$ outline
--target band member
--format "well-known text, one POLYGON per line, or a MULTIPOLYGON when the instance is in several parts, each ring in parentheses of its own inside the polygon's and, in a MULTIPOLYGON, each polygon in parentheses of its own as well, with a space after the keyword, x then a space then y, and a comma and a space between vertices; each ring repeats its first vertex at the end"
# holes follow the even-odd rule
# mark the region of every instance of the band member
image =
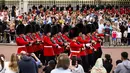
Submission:
POLYGON ((44 28, 44 32, 45 36, 43 38, 44 43, 44 47, 43 52, 45 57, 46 63, 47 66, 48 62, 48 61, 53 60, 55 60, 55 55, 53 47, 54 48, 59 47, 58 44, 53 44, 50 37, 51 35, 51 25, 47 24, 46 24, 44 28))
POLYGON ((80 51, 82 47, 83 49, 84 45, 82 44, 78 44, 76 40, 77 40, 77 37, 79 32, 77 27, 74 27, 73 29, 72 27, 69 33, 69 36, 72 40, 72 42, 70 42, 70 57, 73 56, 81 57, 80 56, 80 51))
POLYGON ((16 33, 17 35, 16 39, 16 43, 18 47, 17 53, 20 54, 21 51, 26 51, 27 52, 26 46, 31 44, 25 40, 27 39, 24 38, 24 31, 25 33, 24 29, 25 31, 25 26, 22 24, 21 24, 16 27, 16 33))
POLYGON ((60 36, 64 43, 67 43, 67 47, 63 48, 65 49, 64 52, 64 53, 68 53, 69 56, 70 54, 70 46, 69 45, 72 40, 67 36, 69 36, 68 33, 70 29, 70 26, 69 25, 65 25, 63 28, 62 32, 62 36, 60 36))
POLYGON ((80 57, 80 51, 86 48, 86 47, 90 47, 90 44, 79 44, 77 41, 77 37, 79 34, 79 29, 77 27, 73 27, 73 29, 72 27, 69 33, 69 37, 73 40, 70 42, 70 57, 75 56, 80 57))
POLYGON ((40 59, 43 64, 44 64, 45 60, 44 62, 43 48, 43 43, 44 45, 43 39, 42 41, 43 36, 40 32, 40 28, 41 30, 40 25, 36 24, 35 27, 36 27, 36 31, 35 36, 36 40, 35 43, 36 47, 35 50, 36 48, 35 53, 37 53, 38 58, 40 59))
MULTIPOLYGON (((34 41, 32 37, 31 38, 32 26, 30 24, 26 26, 25 28, 26 40, 27 38, 28 42, 32 42, 32 45, 34 41)), ((29 53, 33 53, 34 52, 34 48, 33 47, 35 46, 31 45, 33 46, 27 46, 27 52, 29 53)))
MULTIPOLYGON (((84 34, 86 28, 85 27, 82 23, 82 22, 79 23, 75 26, 79 28, 77 29, 81 30, 79 32, 79 36, 77 38, 77 42, 80 44, 85 44, 89 43, 88 40, 85 39, 84 34)), ((87 54, 85 49, 89 49, 89 46, 88 48, 82 49, 81 48, 80 54, 81 60, 82 58, 82 64, 84 65, 82 65, 84 69, 85 72, 88 72, 90 67, 88 66, 90 66, 88 60, 88 54, 87 54)))
MULTIPOLYGON (((53 25, 51 29, 51 40, 53 44, 57 44, 62 45, 62 43, 60 43, 57 39, 58 27, 55 25, 53 25)), ((55 55, 59 55, 61 53, 59 48, 55 47, 54 46, 54 51, 55 55)))
POLYGON ((92 35, 92 40, 96 43, 92 46, 97 50, 94 52, 95 56, 95 63, 98 58, 101 58, 102 54, 101 43, 101 39, 97 37, 97 33, 95 32, 93 32, 92 35))
POLYGON ((61 47, 60 51, 62 54, 64 52, 64 48, 65 50, 67 46, 68 45, 65 39, 63 39, 61 31, 62 33, 61 29, 62 31, 62 29, 61 25, 57 24, 56 26, 58 27, 57 38, 57 42, 62 48, 61 47))
MULTIPOLYGON (((88 59, 90 67, 92 67, 96 64, 94 62, 95 60, 94 55, 94 51, 91 49, 86 49, 86 51, 88 55, 88 59)), ((87 24, 86 27, 86 34, 85 39, 89 42, 91 43, 92 42, 91 39, 92 38, 91 35, 91 30, 90 25, 92 24, 87 24)))

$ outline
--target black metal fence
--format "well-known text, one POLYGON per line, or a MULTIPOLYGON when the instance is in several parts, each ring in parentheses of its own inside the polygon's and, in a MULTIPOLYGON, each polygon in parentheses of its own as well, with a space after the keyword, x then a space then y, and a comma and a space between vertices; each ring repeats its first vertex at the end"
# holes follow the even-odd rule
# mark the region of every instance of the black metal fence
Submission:
MULTIPOLYGON (((115 0, 117 1, 113 0, 108 1, 102 0, 66 0, 68 1, 64 0, 28 0, 28 8, 32 7, 34 5, 38 6, 42 4, 42 5, 46 7, 47 6, 49 6, 56 5, 60 7, 61 6, 65 6, 65 7, 69 4, 71 4, 73 7, 77 5, 87 4, 91 5, 98 4, 109 4, 121 6, 123 5, 124 6, 130 6, 130 0, 115 0)), ((0 7, 3 3, 4 4, 10 8, 13 6, 11 5, 14 5, 18 7, 19 7, 19 4, 20 0, 16 0, 10 1, 0 0, 0 7)))

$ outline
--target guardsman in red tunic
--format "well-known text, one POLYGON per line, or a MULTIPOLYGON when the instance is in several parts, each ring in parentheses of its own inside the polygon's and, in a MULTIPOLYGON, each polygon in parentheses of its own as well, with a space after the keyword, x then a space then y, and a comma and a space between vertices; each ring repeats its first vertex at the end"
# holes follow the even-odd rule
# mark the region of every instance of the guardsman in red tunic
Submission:
POLYGON ((61 53, 63 53, 65 48, 66 48, 68 44, 67 43, 63 38, 62 40, 62 35, 61 31, 62 33, 62 29, 61 25, 57 24, 58 29, 57 36, 57 44, 59 44, 62 48, 60 50, 61 53))
POLYGON ((71 28, 71 29, 69 33, 69 37, 73 40, 70 42, 70 57, 75 56, 80 57, 80 51, 84 49, 86 47, 90 47, 90 45, 86 44, 79 44, 77 41, 77 36, 79 35, 79 31, 78 27, 75 27, 71 28))
POLYGON ((36 39, 35 44, 36 48, 34 49, 36 54, 37 54, 38 57, 44 65, 45 61, 44 58, 45 60, 45 58, 43 54, 43 45, 44 43, 42 39, 43 39, 41 32, 40 34, 40 29, 41 29, 39 25, 37 24, 34 26, 36 27, 35 38, 36 39))
POLYGON ((21 51, 26 51, 27 53, 27 49, 26 46, 30 44, 30 43, 25 40, 27 39, 24 39, 24 34, 25 26, 22 24, 21 24, 17 26, 16 29, 17 36, 16 39, 16 43, 18 47, 17 53, 20 54, 21 51))
POLYGON ((70 26, 69 25, 65 25, 63 28, 62 32, 62 36, 60 36, 63 42, 66 43, 67 43, 67 47, 64 48, 64 53, 68 53, 69 56, 70 54, 70 46, 69 45, 72 40, 67 36, 69 36, 68 33, 70 29, 70 26))
MULTIPOLYGON (((90 42, 84 38, 86 37, 84 35, 86 30, 84 29, 86 29, 84 25, 83 26, 82 22, 79 23, 75 26, 79 28, 77 29, 81 30, 79 32, 79 36, 77 38, 77 42, 80 44, 86 44, 90 42)), ((90 66, 88 60, 88 54, 87 54, 85 49, 89 49, 89 47, 88 47, 84 49, 81 49, 80 54, 80 56, 82 60, 83 67, 85 72, 88 72, 90 67, 88 66, 90 66)))
POLYGON ((95 61, 99 58, 101 58, 102 54, 101 43, 101 39, 97 37, 97 33, 95 32, 93 32, 92 36, 92 40, 94 40, 95 44, 92 46, 96 49, 95 54, 95 61))
MULTIPOLYGON (((31 35, 32 29, 31 25, 27 25, 25 28, 26 32, 25 30, 26 38, 28 41, 33 43, 34 42, 32 38, 30 37, 31 35)), ((27 52, 29 53, 33 53, 34 51, 33 45, 31 46, 27 46, 27 52)))
POLYGON ((77 41, 77 37, 79 33, 78 28, 76 27, 73 28, 72 27, 69 33, 69 37, 73 40, 70 42, 70 57, 75 56, 80 57, 80 51, 82 47, 83 49, 85 45, 81 44, 78 44, 77 41))
POLYGON ((35 26, 35 29, 36 31, 34 35, 36 40, 35 43, 36 46, 35 51, 38 55, 39 55, 43 54, 41 53, 43 49, 43 45, 42 36, 40 32, 40 27, 37 23, 35 26))
MULTIPOLYGON (((94 58, 94 53, 93 49, 86 49, 86 51, 88 55, 88 59, 90 67, 93 67, 95 63, 94 64, 95 59, 94 58)), ((91 24, 87 24, 86 27, 86 34, 85 38, 90 44, 91 42, 91 31, 92 29, 90 27, 91 24)))
POLYGON ((47 66, 48 62, 48 61, 53 60, 55 60, 55 55, 53 47, 54 48, 59 47, 57 44, 53 44, 50 37, 51 35, 50 31, 51 33, 51 25, 47 24, 46 24, 44 28, 44 32, 45 36, 43 38, 44 43, 44 47, 43 52, 45 57, 46 63, 47 66))
MULTIPOLYGON (((58 27, 55 25, 53 25, 51 29, 51 40, 53 44, 59 44, 57 45, 61 44, 57 39, 58 27)), ((57 55, 57 56, 61 53, 60 50, 61 48, 54 47, 54 49, 53 47, 55 55, 57 55)))

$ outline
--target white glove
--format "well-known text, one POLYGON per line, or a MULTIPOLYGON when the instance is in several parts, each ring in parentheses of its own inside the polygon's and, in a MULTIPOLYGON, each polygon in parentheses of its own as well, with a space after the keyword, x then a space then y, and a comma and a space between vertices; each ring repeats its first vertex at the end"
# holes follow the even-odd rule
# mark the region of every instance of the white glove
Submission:
POLYGON ((87 47, 90 47, 92 45, 89 43, 84 45, 87 47))
POLYGON ((61 48, 59 45, 58 48, 61 48))

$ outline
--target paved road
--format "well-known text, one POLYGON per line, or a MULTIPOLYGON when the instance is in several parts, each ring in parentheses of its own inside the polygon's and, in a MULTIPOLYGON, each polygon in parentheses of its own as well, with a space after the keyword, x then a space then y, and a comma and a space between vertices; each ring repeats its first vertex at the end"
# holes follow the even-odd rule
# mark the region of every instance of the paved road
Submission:
MULTIPOLYGON (((104 57, 104 54, 110 54, 112 56, 113 62, 114 67, 115 65, 115 63, 117 59, 121 59, 120 54, 121 52, 125 51, 129 53, 129 59, 130 57, 130 48, 128 47, 104 47, 102 48, 103 52, 103 56, 101 57, 104 57)), ((0 45, 0 54, 4 54, 6 58, 6 60, 10 60, 10 57, 12 53, 16 53, 17 49, 17 46, 13 46, 7 45, 9 46, 5 45, 0 45)))

